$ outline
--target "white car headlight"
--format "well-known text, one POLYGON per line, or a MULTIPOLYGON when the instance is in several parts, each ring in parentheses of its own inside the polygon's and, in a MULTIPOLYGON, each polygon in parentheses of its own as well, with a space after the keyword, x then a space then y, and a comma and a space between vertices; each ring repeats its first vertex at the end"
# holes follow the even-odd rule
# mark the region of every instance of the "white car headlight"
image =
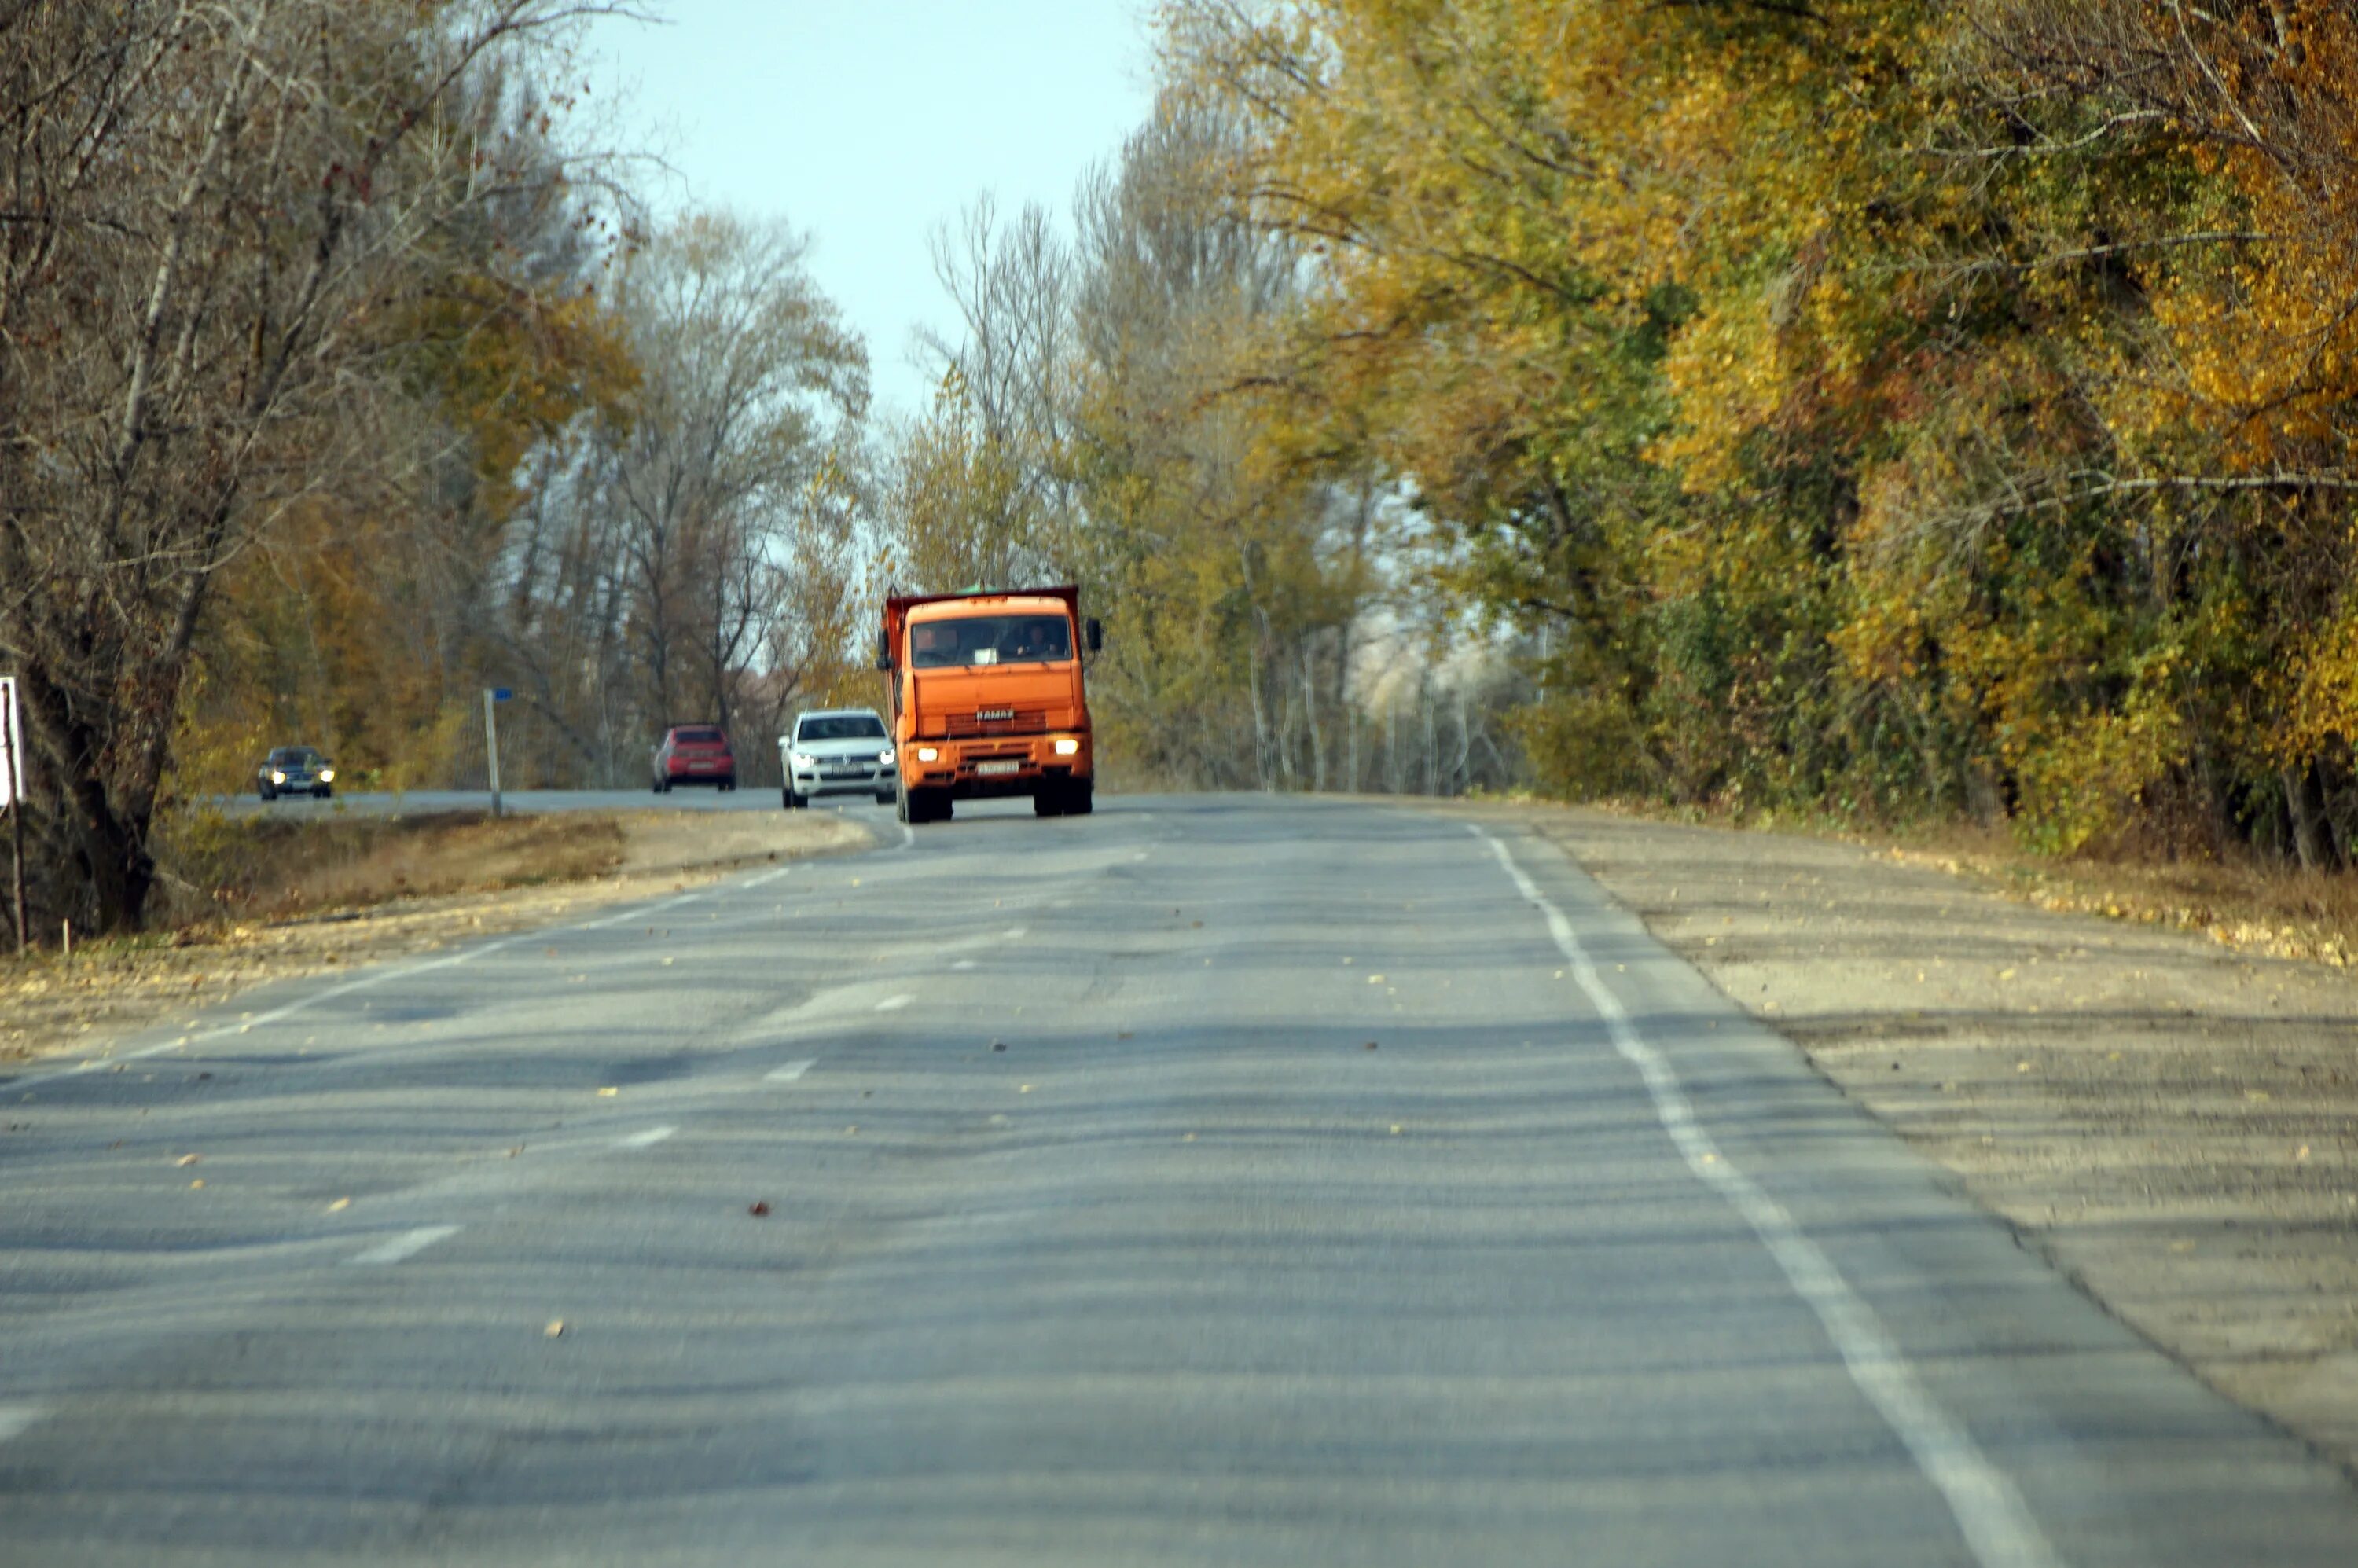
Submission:
POLYGON ((887 747, 878 752, 877 761, 880 764, 891 764, 894 760, 894 752, 892 748, 887 747))
POLYGON ((800 769, 808 769, 817 767, 817 760, 812 754, 796 752, 792 755, 791 762, 794 766, 800 769))
POLYGON ((282 784, 286 782, 286 774, 281 771, 274 770, 270 774, 273 784, 282 784))
POLYGON ((1077 755, 1081 744, 1077 739, 1057 739, 1052 743, 1055 754, 1061 757, 1068 757, 1077 755))
POLYGON ((938 749, 932 747, 919 747, 916 752, 916 758, 920 762, 928 763, 937 761, 939 756, 938 749))
POLYGON ((332 782, 335 777, 335 771, 331 768, 321 768, 319 773, 318 776, 320 782, 326 783, 332 782))

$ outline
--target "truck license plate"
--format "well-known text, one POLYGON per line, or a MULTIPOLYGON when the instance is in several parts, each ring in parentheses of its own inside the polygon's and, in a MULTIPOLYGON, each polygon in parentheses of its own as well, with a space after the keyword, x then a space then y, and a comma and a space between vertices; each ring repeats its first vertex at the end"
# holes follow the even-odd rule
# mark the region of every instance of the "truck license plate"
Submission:
POLYGON ((1011 774, 1019 771, 1022 764, 1018 760, 1009 759, 1005 760, 983 760, 976 762, 975 771, 978 775, 993 775, 1011 774))

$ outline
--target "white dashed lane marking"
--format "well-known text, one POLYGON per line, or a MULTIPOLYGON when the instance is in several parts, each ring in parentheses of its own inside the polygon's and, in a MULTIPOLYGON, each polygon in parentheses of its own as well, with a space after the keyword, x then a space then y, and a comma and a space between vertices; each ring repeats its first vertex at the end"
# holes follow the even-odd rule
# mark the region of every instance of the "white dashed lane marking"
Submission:
POLYGON ((914 1000, 911 995, 903 993, 886 998, 875 1004, 874 1011, 881 1012, 896 1011, 905 1008, 914 1000))
POLYGON ((398 1263, 456 1234, 461 1227, 453 1224, 419 1227, 357 1253, 346 1260, 350 1265, 380 1266, 398 1263))
POLYGON ((668 1139, 676 1133, 676 1128, 669 1124, 644 1130, 618 1140, 615 1147, 633 1150, 646 1148, 668 1139))
POLYGON ((776 1083, 793 1082, 805 1075, 816 1064, 810 1060, 800 1060, 784 1064, 764 1075, 765 1081, 776 1083))

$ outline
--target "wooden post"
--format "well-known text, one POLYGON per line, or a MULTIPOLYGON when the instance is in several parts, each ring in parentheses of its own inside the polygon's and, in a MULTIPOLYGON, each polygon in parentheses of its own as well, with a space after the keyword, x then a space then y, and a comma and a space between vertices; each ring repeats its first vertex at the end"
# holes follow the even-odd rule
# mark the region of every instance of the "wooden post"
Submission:
POLYGON ((483 695, 489 782, 492 815, 495 819, 503 816, 495 712, 497 695, 492 689, 486 688, 483 695))
POLYGON ((0 681, 0 784, 10 821, 12 858, 12 909, 17 955, 22 958, 29 947, 23 846, 24 787, 20 741, 17 735, 16 680, 12 677, 0 681))

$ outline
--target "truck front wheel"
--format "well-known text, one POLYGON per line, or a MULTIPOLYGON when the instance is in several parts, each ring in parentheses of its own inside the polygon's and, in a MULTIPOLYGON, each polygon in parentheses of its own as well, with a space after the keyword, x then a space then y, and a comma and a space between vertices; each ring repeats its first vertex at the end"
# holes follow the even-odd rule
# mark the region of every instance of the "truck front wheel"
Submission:
POLYGON ((904 784, 899 796, 898 816, 903 823, 918 824, 948 819, 951 815, 951 801, 946 790, 927 787, 912 787, 904 784))
POLYGON ((1065 815, 1090 815, 1093 809, 1093 781, 1085 779, 1066 786, 1062 808, 1065 815))

